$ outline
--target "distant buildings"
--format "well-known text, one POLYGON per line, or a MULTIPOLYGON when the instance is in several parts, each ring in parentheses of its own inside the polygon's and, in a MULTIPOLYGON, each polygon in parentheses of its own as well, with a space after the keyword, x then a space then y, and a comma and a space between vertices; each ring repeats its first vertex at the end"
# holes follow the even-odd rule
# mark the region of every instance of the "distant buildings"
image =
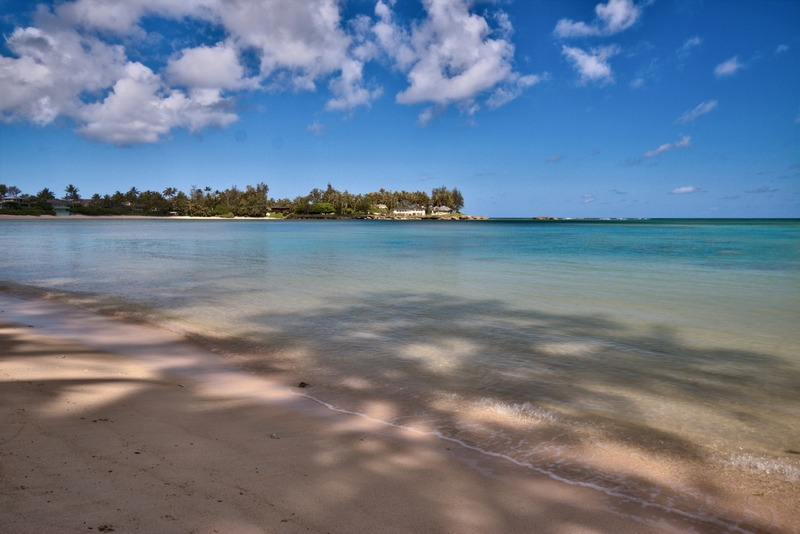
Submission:
POLYGON ((396 208, 392 210, 392 214, 396 216, 405 217, 422 217, 426 215, 425 210, 421 208, 416 207, 404 208, 396 208))

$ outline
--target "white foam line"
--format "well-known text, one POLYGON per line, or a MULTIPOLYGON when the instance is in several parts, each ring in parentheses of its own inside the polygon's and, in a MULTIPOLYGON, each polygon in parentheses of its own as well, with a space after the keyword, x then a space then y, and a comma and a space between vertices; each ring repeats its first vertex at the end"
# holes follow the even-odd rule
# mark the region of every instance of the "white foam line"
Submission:
POLYGON ((422 435, 433 436, 487 456, 503 459, 521 467, 527 468, 560 482, 570 485, 583 487, 598 491, 612 497, 638 504, 644 507, 652 507, 690 519, 713 523, 726 528, 733 532, 738 532, 744 534, 757 534, 753 531, 744 529, 736 523, 727 522, 718 518, 702 514, 695 514, 656 503, 626 495, 592 483, 568 479, 550 471, 516 459, 504 454, 485 450, 455 438, 447 436, 438 431, 424 431, 411 427, 373 418, 365 414, 340 408, 308 394, 289 389, 293 395, 305 397, 335 412, 361 417, 377 423, 422 435))

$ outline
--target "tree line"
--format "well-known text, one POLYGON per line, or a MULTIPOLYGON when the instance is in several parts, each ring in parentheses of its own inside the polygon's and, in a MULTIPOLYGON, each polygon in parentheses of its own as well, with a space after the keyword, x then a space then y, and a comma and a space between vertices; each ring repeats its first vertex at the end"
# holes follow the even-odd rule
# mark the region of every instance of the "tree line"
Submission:
MULTIPOLYGON (((100 195, 96 193, 87 199, 81 197, 79 188, 70 183, 64 190, 63 202, 69 205, 71 213, 90 215, 120 215, 143 214, 160 216, 173 215, 208 217, 212 216, 227 217, 243 216, 250 217, 266 217, 272 209, 297 215, 365 215, 378 212, 390 213, 397 208, 413 208, 422 209, 429 213, 437 207, 447 207, 458 213, 464 206, 463 196, 457 188, 435 187, 430 194, 424 191, 394 191, 382 189, 364 194, 356 194, 335 189, 329 182, 326 189, 314 188, 307 194, 292 198, 269 198, 269 187, 263 182, 240 189, 235 185, 223 191, 192 186, 187 193, 170 186, 160 192, 148 190, 140 191, 134 187, 124 193, 117 191, 112 195, 100 195)), ((25 194, 17 187, 0 184, 0 197, 4 198, 1 209, 7 213, 32 214, 54 214, 53 201, 57 199, 54 192, 45 188, 33 195, 25 194)))

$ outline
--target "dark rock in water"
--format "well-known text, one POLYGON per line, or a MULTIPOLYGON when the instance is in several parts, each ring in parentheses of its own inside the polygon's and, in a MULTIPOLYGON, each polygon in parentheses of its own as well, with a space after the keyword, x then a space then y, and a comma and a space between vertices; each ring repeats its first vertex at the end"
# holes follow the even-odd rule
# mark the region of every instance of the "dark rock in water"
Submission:
POLYGON ((795 450, 791 449, 786 449, 785 452, 791 454, 800 454, 800 451, 795 450))
POLYGON ((311 385, 309 384, 301 381, 298 385, 297 387, 301 388, 305 388, 311 385))

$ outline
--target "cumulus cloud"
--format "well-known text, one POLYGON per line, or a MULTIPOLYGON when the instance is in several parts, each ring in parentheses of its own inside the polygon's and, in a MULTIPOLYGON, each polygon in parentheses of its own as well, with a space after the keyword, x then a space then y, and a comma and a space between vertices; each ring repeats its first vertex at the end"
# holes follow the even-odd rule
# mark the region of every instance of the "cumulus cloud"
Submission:
POLYGON ((693 122, 697 118, 710 112, 717 107, 718 103, 717 100, 710 100, 700 104, 692 110, 684 113, 675 121, 675 124, 683 124, 693 122))
POLYGON ((197 88, 236 89, 240 88, 248 83, 244 79, 244 69, 238 59, 236 48, 225 43, 219 43, 213 47, 201 46, 181 51, 180 57, 170 60, 166 69, 167 79, 173 84, 197 88))
POLYGON ((127 145, 135 143, 152 143, 157 141, 174 127, 183 126, 193 133, 210 126, 226 127, 238 118, 231 110, 230 102, 221 97, 217 89, 196 89, 187 94, 177 90, 167 90, 163 85, 160 78, 147 67, 139 63, 129 63, 126 69, 126 75, 115 83, 112 91, 104 100, 85 106, 77 116, 86 123, 78 131, 90 139, 113 142, 118 145, 127 145))
POLYGON ((680 140, 672 143, 663 144, 656 149, 648 151, 639 159, 646 159, 660 156, 664 153, 678 148, 688 148, 691 144, 691 136, 683 136, 680 140))
POLYGON ((66 28, 51 27, 46 30, 36 27, 16 28, 6 40, 7 47, 18 57, 14 58, 0 56, 0 111, 4 120, 23 118, 40 125, 51 123, 59 115, 73 116, 82 106, 81 95, 95 93, 108 87, 123 74, 126 62, 124 51, 121 46, 110 46, 93 37, 80 36, 76 31, 66 28))
POLYGON ((687 194, 699 192, 703 189, 699 186, 682 186, 684 187, 679 187, 669 192, 669 194, 687 194))
POLYGON ((738 61, 738 55, 731 58, 716 66, 714 72, 715 76, 718 78, 732 75, 739 71, 744 65, 738 61))
POLYGON ((513 69, 513 26, 507 14, 497 8, 475 13, 472 0, 424 0, 425 18, 406 24, 398 24, 393 12, 394 0, 377 0, 374 18, 362 14, 344 21, 341 0, 267 0, 251 1, 195 0, 139 0, 132 2, 100 0, 73 0, 38 9, 33 26, 15 29, 5 40, 12 56, 0 56, 0 119, 26 120, 45 125, 64 115, 78 122, 78 131, 92 139, 117 143, 153 142, 168 135, 172 127, 184 127, 194 131, 207 125, 224 127, 236 119, 233 103, 237 92, 254 90, 327 91, 325 110, 347 111, 370 106, 384 90, 364 74, 369 61, 385 61, 408 77, 408 87, 395 97, 399 104, 431 104, 419 117, 422 124, 452 104, 468 115, 484 105, 493 110, 519 97, 526 89, 542 81, 547 76, 523 75, 513 69), (187 20, 202 21, 223 30, 224 40, 196 43, 175 53, 161 69, 141 58, 136 48, 149 39, 143 20, 156 17, 184 26, 187 20), (143 104, 141 119, 128 111, 143 104))
POLYGON ((331 110, 349 110, 361 106, 369 106, 373 100, 377 99, 382 93, 382 88, 378 87, 372 88, 368 88, 364 86, 363 77, 363 63, 356 60, 352 60, 345 63, 342 67, 342 71, 341 76, 334 78, 329 82, 329 86, 335 97, 329 100, 326 105, 326 109, 331 110))
POLYGON ((397 25, 390 4, 380 0, 375 10, 379 20, 373 29, 383 53, 392 61, 397 69, 406 74, 410 86, 396 95, 396 102, 403 104, 431 103, 435 105, 425 109, 419 117, 421 123, 425 123, 444 107, 455 104, 469 115, 478 109, 477 99, 480 95, 490 93, 486 104, 491 108, 499 107, 518 97, 523 90, 542 81, 542 76, 523 76, 513 70, 514 47, 508 39, 512 28, 507 16, 500 12, 493 17, 499 22, 498 37, 486 18, 470 11, 472 3, 468 0, 423 0, 427 18, 416 23, 408 30, 397 25))
POLYGON ((613 74, 608 59, 621 52, 618 46, 612 45, 593 48, 588 52, 579 48, 564 46, 562 48, 562 53, 572 64, 580 76, 579 84, 583 85, 590 83, 597 83, 601 85, 609 84, 614 82, 613 74))
POLYGON ((565 38, 593 36, 606 36, 616 34, 633 26, 640 19, 642 12, 642 8, 634 4, 632 0, 610 0, 605 4, 597 4, 595 8, 596 18, 590 24, 564 19, 559 20, 553 32, 556 37, 565 38))

